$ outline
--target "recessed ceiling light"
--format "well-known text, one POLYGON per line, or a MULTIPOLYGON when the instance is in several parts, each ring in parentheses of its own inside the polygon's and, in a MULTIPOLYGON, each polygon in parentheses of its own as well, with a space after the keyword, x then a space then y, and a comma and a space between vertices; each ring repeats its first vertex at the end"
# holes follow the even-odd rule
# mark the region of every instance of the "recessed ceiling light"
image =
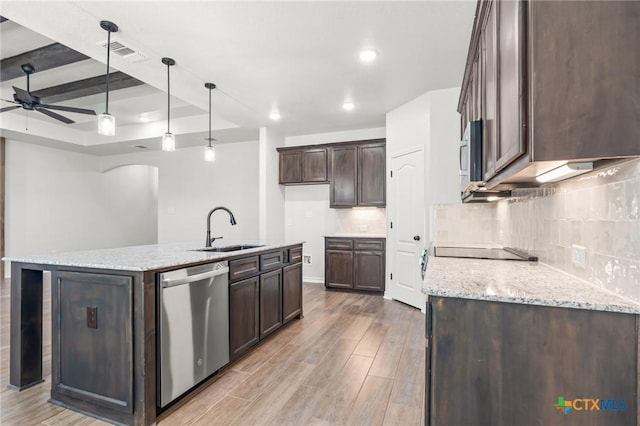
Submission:
POLYGON ((139 117, 139 121, 145 123, 151 121, 149 117, 146 115, 142 115, 142 113, 139 117))
POLYGON ((359 55, 360 59, 364 62, 370 62, 376 59, 377 55, 377 52, 373 49, 365 49, 361 51, 359 55))
POLYGON ((344 110, 349 111, 353 110, 355 106, 353 103, 349 102, 345 102, 342 106, 344 110))
POLYGON ((276 121, 280 120, 281 116, 279 112, 275 111, 271 113, 270 113, 269 117, 271 118, 269 119, 276 121))

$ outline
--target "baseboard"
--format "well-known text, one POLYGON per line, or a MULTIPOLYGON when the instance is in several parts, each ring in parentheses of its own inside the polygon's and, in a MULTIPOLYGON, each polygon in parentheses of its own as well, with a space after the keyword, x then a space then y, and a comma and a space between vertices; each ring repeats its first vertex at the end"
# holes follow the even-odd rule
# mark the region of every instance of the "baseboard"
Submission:
POLYGON ((324 278, 310 277, 303 277, 303 282, 312 283, 324 284, 324 278))

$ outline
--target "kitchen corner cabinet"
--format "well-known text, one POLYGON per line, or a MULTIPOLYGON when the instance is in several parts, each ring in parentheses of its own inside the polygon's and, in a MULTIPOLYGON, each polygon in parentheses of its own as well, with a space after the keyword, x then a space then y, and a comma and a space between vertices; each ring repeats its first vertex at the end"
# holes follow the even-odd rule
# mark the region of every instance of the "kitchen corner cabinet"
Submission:
POLYGON ((429 296, 426 307, 425 425, 430 426, 503 425, 600 425, 617 426, 636 425, 638 413, 639 336, 640 316, 623 313, 433 296, 429 296), (561 397, 568 401, 585 398, 601 399, 609 409, 592 410, 581 403, 566 414, 554 407, 561 397))
POLYGON ((264 253, 236 258, 229 261, 230 277, 229 307, 230 311, 230 358, 234 359, 287 322, 295 318, 302 318, 302 246, 298 245, 264 253))
POLYGON ((610 159, 640 155, 640 102, 640 75, 637 71, 640 55, 636 45, 640 37, 640 2, 566 2, 482 0, 477 3, 476 13, 458 107, 461 118, 461 133, 469 120, 483 120, 483 175, 488 189, 510 189, 520 186, 536 185, 535 176, 559 166, 570 160, 594 161, 610 159))
POLYGON ((325 288, 331 288, 380 292, 385 290, 385 240, 380 238, 358 238, 333 237, 325 239, 325 288))
POLYGON ((278 148, 279 156, 279 183, 284 185, 301 184, 324 184, 328 183, 328 150, 326 147, 310 148, 301 148, 278 148))
POLYGON ((354 145, 332 146, 331 152, 330 208, 346 208, 362 206, 381 207, 386 206, 386 171, 386 164, 385 143, 383 139, 354 145))

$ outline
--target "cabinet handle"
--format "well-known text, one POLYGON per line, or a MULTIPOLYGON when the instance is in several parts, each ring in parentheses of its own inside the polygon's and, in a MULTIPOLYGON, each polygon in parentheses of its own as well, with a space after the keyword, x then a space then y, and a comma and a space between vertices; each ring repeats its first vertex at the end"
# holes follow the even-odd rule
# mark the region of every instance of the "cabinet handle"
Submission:
POLYGON ((421 237, 419 235, 415 235, 413 238, 414 241, 420 241, 421 237))

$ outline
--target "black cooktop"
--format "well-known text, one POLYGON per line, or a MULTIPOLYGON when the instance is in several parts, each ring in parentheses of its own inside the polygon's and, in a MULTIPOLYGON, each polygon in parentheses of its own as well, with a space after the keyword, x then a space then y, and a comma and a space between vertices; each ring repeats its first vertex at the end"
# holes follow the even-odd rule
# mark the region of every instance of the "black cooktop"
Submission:
POLYGON ((509 260, 534 261, 539 259, 520 250, 508 247, 500 248, 470 247, 458 247, 436 246, 433 249, 434 256, 439 257, 479 258, 480 259, 509 260))

